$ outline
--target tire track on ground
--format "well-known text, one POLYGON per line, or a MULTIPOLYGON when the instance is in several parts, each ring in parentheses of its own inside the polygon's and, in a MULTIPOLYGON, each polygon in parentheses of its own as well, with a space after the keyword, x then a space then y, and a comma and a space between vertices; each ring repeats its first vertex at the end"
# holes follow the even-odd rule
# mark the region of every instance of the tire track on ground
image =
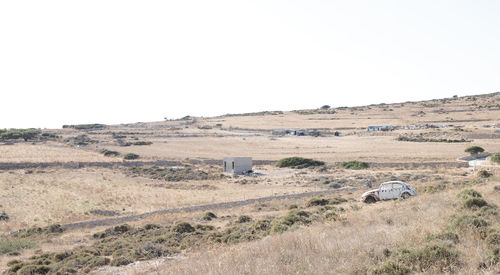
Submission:
POLYGON ((73 229, 91 228, 101 226, 106 226, 129 222, 138 221, 154 215, 180 213, 184 212, 186 213, 211 210, 235 208, 256 203, 261 203, 275 200, 296 199, 320 195, 331 194, 347 190, 355 190, 360 189, 353 187, 344 187, 342 188, 325 190, 282 195, 272 196, 236 201, 215 203, 173 208, 163 209, 144 213, 112 218, 98 219, 65 224, 61 225, 66 229, 73 229))

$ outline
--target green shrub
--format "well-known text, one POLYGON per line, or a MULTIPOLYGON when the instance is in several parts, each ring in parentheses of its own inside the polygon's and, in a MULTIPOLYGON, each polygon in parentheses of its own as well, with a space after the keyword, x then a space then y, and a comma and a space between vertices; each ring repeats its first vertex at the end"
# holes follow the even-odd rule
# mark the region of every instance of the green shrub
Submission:
POLYGON ((290 157, 288 158, 284 158, 277 161, 276 166, 281 168, 285 167, 300 168, 305 168, 315 166, 321 166, 325 164, 323 161, 319 161, 311 159, 304 158, 298 157, 290 157))
POLYGON ((153 142, 143 141, 136 141, 138 142, 133 142, 132 145, 142 146, 147 145, 151 145, 152 143, 153 142))
POLYGON ((139 155, 137 154, 132 153, 128 153, 122 157, 126 160, 134 160, 139 158, 139 155))
POLYGON ((194 232, 195 230, 195 228, 190 224, 186 222, 182 222, 177 224, 173 227, 172 231, 179 233, 187 233, 194 232))
POLYGON ((102 124, 97 124, 98 123, 94 124, 88 124, 70 125, 63 125, 62 128, 71 128, 79 130, 85 130, 98 129, 102 129, 106 128, 106 125, 102 124))
POLYGON ((6 238, 6 239, 2 238, 1 240, 0 238, 0 255, 3 254, 7 254, 20 251, 24 249, 34 248, 36 245, 32 241, 24 239, 10 239, 6 238))
POLYGON ((116 151, 106 150, 108 149, 104 149, 100 152, 105 156, 118 156, 119 154, 120 153, 116 151))
POLYGON ((40 130, 31 128, 32 129, 3 129, 5 130, 0 129, 0 140, 10 140, 23 139, 26 141, 36 138, 41 132, 40 130))
POLYGON ((342 163, 342 166, 347 169, 355 170, 359 170, 368 168, 370 166, 365 162, 358 161, 356 160, 353 160, 349 161, 342 163))
POLYGON ((411 268, 404 265, 402 265, 392 260, 384 263, 373 270, 373 274, 378 275, 403 275, 410 274, 412 270, 411 268))
POLYGON ((487 203, 484 199, 480 198, 469 198, 463 202, 463 206, 466 208, 479 208, 483 207, 487 205, 487 203))
POLYGON ((206 212, 202 218, 204 220, 209 221, 216 218, 218 217, 212 212, 206 212))
POLYGON ((324 198, 313 198, 307 202, 306 207, 317 206, 321 205, 325 205, 329 204, 329 200, 324 198))
POLYGON ((493 174, 486 170, 481 170, 477 173, 478 177, 483 178, 488 178, 492 176, 493 174))
POLYGON ((429 244, 422 248, 412 248, 400 249, 393 253, 391 253, 391 259, 374 270, 374 274, 408 274, 413 272, 411 271, 421 272, 425 272, 432 268, 438 269, 441 272, 449 271, 459 264, 459 254, 455 248, 441 243, 435 243, 433 244, 429 244))
POLYGON ((451 229, 465 230, 468 229, 477 229, 486 227, 488 224, 485 220, 479 217, 475 216, 463 215, 453 220, 450 225, 451 229))
POLYGON ((16 273, 21 275, 42 274, 46 274, 50 271, 50 267, 45 265, 26 265, 16 271, 16 273))
POLYGON ((457 198, 464 200, 470 199, 473 198, 482 198, 482 195, 478 192, 474 190, 470 189, 463 189, 457 196, 457 198))
POLYGON ((483 152, 485 151, 482 147, 478 146, 471 146, 469 147, 464 150, 466 153, 470 153, 472 155, 478 154, 483 152))
POLYGON ((237 222, 238 223, 243 223, 250 222, 252 220, 250 216, 246 215, 242 215, 238 217, 237 222))
POLYGON ((494 153, 490 158, 490 161, 496 163, 500 163, 500 152, 496 152, 498 153, 494 153))

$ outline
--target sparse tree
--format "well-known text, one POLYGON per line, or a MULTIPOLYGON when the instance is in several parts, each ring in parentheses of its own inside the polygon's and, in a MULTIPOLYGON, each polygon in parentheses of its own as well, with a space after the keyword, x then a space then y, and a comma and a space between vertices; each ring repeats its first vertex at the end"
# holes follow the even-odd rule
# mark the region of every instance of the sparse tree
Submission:
POLYGON ((323 109, 329 109, 332 107, 328 105, 324 105, 320 108, 323 109))
POLYGON ((478 146, 472 146, 465 149, 465 152, 470 153, 472 155, 476 155, 485 151, 482 147, 478 146))

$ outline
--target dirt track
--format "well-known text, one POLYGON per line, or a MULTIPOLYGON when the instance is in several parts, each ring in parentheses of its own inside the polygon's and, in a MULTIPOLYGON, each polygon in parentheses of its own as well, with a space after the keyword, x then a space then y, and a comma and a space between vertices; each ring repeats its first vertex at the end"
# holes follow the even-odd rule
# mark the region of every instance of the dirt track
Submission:
MULTIPOLYGON (((110 168, 122 166, 126 167, 149 166, 178 166, 183 164, 184 162, 163 160, 156 161, 134 161, 112 162, 32 162, 10 163, 0 163, 0 170, 15 170, 24 169, 47 168, 52 167, 77 169, 87 167, 93 167, 110 168)), ((401 167, 408 169, 410 168, 443 167, 456 168, 468 166, 460 162, 368 162, 370 167, 382 168, 401 167)), ((217 165, 221 163, 221 160, 209 159, 211 160, 189 160, 189 163, 194 164, 200 164, 217 165)), ((273 160, 253 160, 254 165, 269 165, 276 162, 273 160)), ((329 166, 335 166, 339 167, 343 164, 340 162, 336 162, 334 163, 328 163, 329 166)))
POLYGON ((220 209, 226 209, 243 206, 255 203, 261 203, 276 200, 291 199, 295 199, 335 193, 346 190, 356 190, 360 188, 348 187, 325 190, 322 191, 306 192, 303 193, 264 197, 253 199, 249 199, 237 201, 216 203, 174 208, 164 209, 145 213, 112 218, 100 219, 64 224, 62 226, 68 229, 72 229, 91 228, 101 226, 106 226, 141 220, 150 216, 161 214, 168 214, 186 212, 193 212, 220 209))

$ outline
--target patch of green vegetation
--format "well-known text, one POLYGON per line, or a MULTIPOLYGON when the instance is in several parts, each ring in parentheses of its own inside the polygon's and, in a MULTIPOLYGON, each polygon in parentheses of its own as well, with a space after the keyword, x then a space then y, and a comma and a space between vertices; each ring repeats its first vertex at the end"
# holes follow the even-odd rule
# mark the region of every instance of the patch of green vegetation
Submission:
POLYGON ((376 268, 373 272, 375 274, 409 274, 413 272, 424 272, 430 269, 436 269, 440 272, 449 272, 459 264, 459 254, 455 247, 442 243, 432 243, 423 247, 398 249, 397 251, 390 253, 390 259, 386 262, 376 268))
POLYGON ((443 138, 439 139, 433 138, 426 138, 422 136, 413 137, 405 136, 399 136, 396 140, 400 141, 413 142, 433 142, 452 143, 456 143, 471 142, 471 140, 461 139, 449 139, 443 138))
POLYGON ((37 138, 41 131, 37 129, 29 128, 31 129, 0 129, 0 139, 1 141, 22 139, 25 141, 31 140, 37 138))
POLYGON ((134 145, 139 146, 150 145, 154 143, 147 141, 138 141, 137 142, 133 142, 130 144, 134 145))
MULTIPOLYGON (((188 248, 213 245, 218 243, 231 244, 240 242, 260 239, 271 234, 278 234, 295 228, 302 225, 308 225, 317 220, 338 220, 338 215, 334 212, 338 211, 335 207, 328 205, 312 213, 298 209, 291 210, 285 216, 277 217, 269 217, 258 220, 252 220, 242 216, 237 219, 234 224, 224 229, 217 229, 213 226, 200 224, 195 225, 185 222, 180 222, 170 226, 163 226, 152 224, 148 224, 141 227, 133 227, 126 224, 115 226, 94 234, 95 243, 85 247, 75 247, 71 251, 45 254, 35 256, 29 260, 16 262, 9 266, 8 274, 16 274, 20 269, 29 270, 35 266, 44 266, 45 271, 52 274, 87 273, 97 267, 105 265, 112 265, 116 266, 123 265, 136 261, 145 260, 172 255, 188 248)), ((215 217, 213 213, 207 212, 204 216, 215 217)), ((335 203, 336 199, 332 199, 328 203, 335 203)))
POLYGON ((148 177, 154 179, 178 182, 176 181, 199 180, 212 180, 221 179, 225 176, 218 170, 213 169, 209 169, 206 171, 199 169, 193 169, 192 167, 188 166, 180 168, 158 167, 131 167, 127 171, 135 175, 148 177))
POLYGON ((453 220, 452 221, 450 225, 450 229, 462 231, 465 230, 474 230, 487 227, 488 226, 488 222, 482 218, 477 216, 465 215, 463 215, 458 217, 453 220))
POLYGON ((494 175, 490 172, 486 170, 480 170, 477 174, 478 177, 483 178, 488 178, 494 175))
POLYGON ((217 218, 216 214, 215 214, 212 212, 207 212, 203 215, 202 220, 209 221, 213 220, 211 219, 215 219, 217 218))
POLYGON ((105 156, 119 156, 120 154, 119 152, 105 149, 104 149, 100 152, 105 156))
POLYGON ((140 156, 138 154, 132 153, 128 153, 126 154, 125 154, 123 158, 126 160, 134 160, 139 158, 140 156))
POLYGON ((63 233, 65 229, 60 225, 58 224, 54 224, 46 227, 34 227, 27 229, 20 230, 11 234, 13 237, 20 238, 26 238, 35 237, 37 238, 42 235, 51 235, 63 233))
POLYGON ((26 239, 8 238, 4 238, 6 239, 0 239, 0 255, 3 254, 9 254, 18 252, 24 249, 27 249, 36 247, 36 243, 26 239))
POLYGON ((339 197, 330 199, 322 198, 313 198, 309 200, 306 204, 306 207, 319 206, 330 205, 334 205, 342 203, 347 201, 346 199, 339 197))
POLYGON ((480 198, 470 198, 464 201, 463 200, 463 205, 465 208, 474 209, 480 208, 488 205, 486 201, 484 199, 480 198))
POLYGON ((490 162, 491 161, 495 163, 500 163, 500 152, 496 152, 498 153, 494 153, 490 158, 490 162))
POLYGON ((423 188, 418 188, 420 189, 419 192, 426 193, 436 193, 444 190, 448 188, 449 184, 450 183, 446 181, 442 181, 438 183, 437 184, 424 186, 423 188))
POLYGON ((246 215, 240 215, 237 220, 236 222, 239 223, 246 223, 251 221, 253 219, 250 216, 246 215))
POLYGON ((470 199, 473 198, 482 198, 482 195, 478 192, 472 189, 463 189, 458 195, 457 193, 457 198, 464 200, 470 199))
POLYGON ((91 130, 102 129, 106 128, 106 125, 104 124, 100 124, 96 123, 94 124, 87 124, 69 125, 63 125, 62 128, 70 128, 80 130, 91 130))
POLYGON ((350 160, 352 161, 349 161, 342 163, 342 166, 347 169, 355 170, 359 170, 368 168, 369 167, 368 163, 355 160, 350 160))
POLYGON ((287 158, 284 158, 277 161, 276 166, 281 168, 285 167, 298 168, 304 168, 316 166, 320 166, 325 165, 325 162, 316 160, 298 157, 291 157, 287 158))
POLYGON ((478 146, 471 146, 469 147, 464 150, 466 153, 470 153, 472 155, 478 154, 483 152, 485 151, 482 147, 478 146))

